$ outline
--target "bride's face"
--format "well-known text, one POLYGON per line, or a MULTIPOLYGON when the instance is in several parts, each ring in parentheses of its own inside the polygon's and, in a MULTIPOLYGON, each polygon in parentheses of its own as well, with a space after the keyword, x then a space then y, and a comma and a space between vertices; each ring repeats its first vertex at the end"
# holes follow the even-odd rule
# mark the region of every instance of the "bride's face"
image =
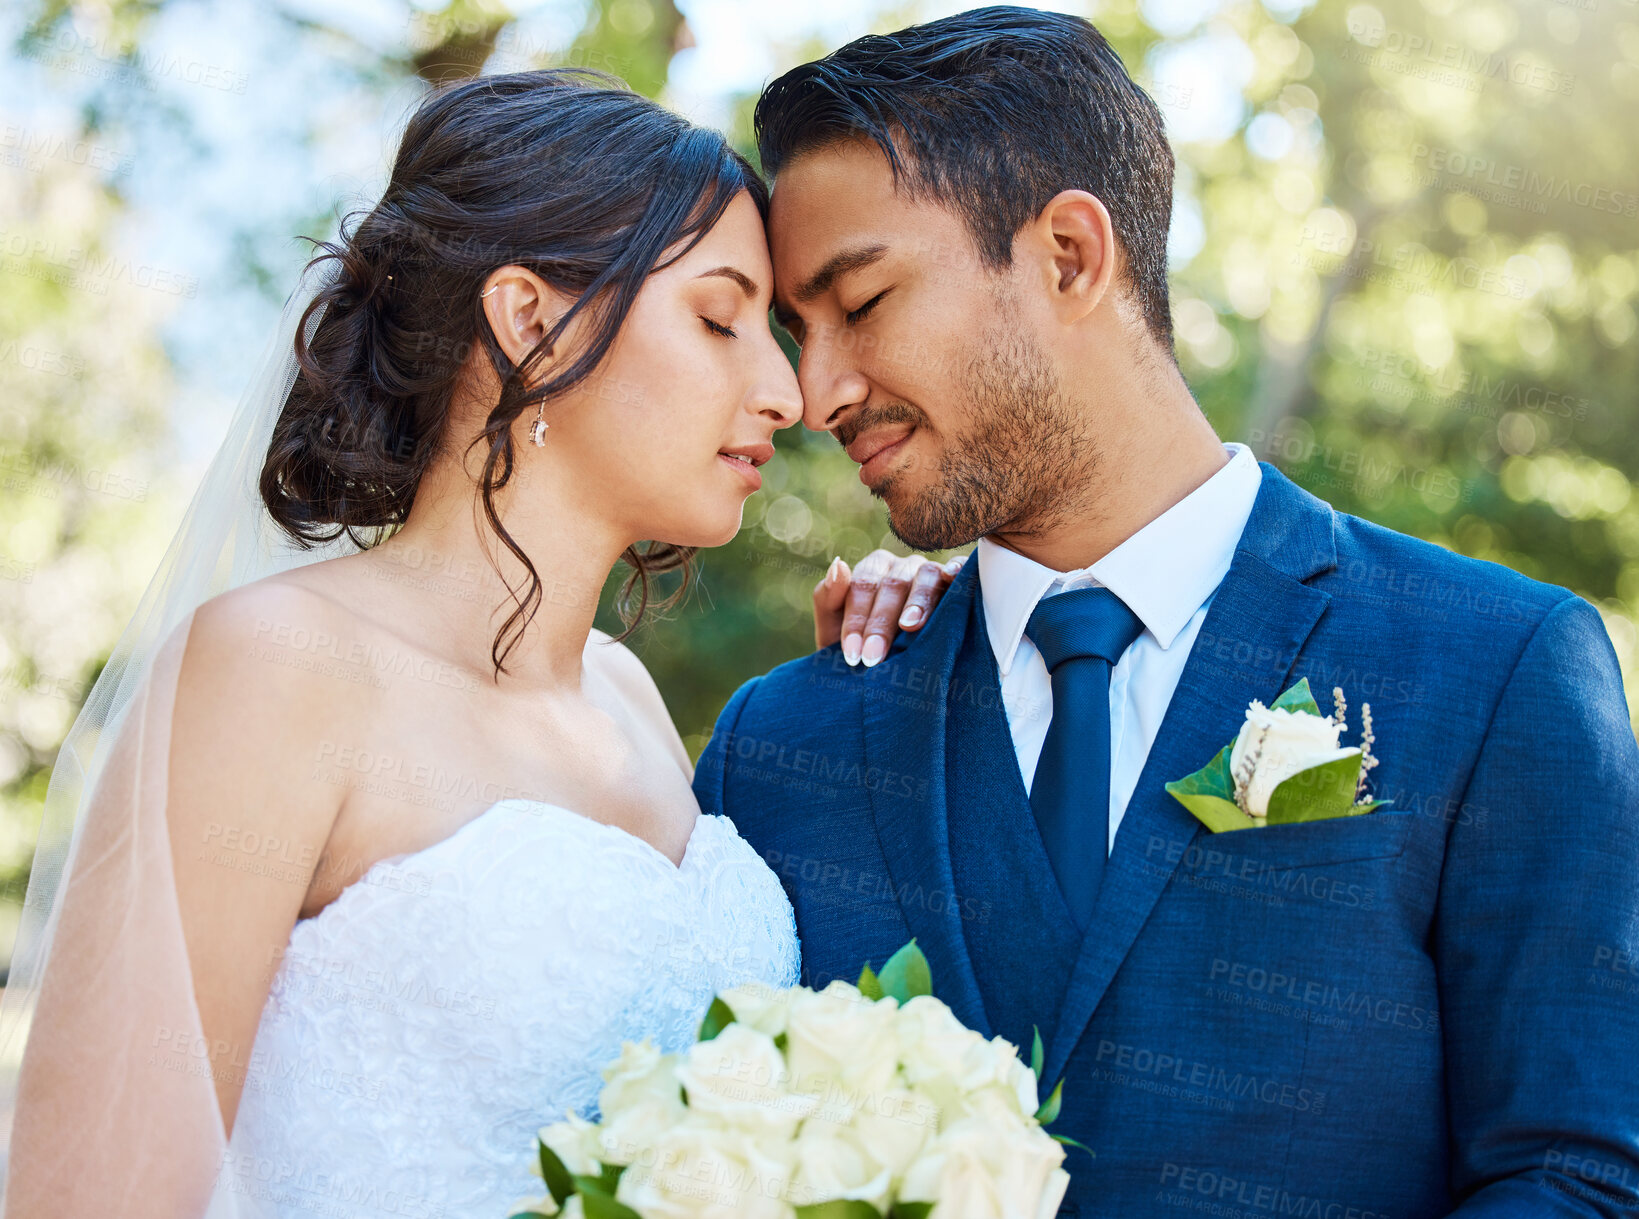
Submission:
MULTIPOLYGON (((553 463, 576 484, 577 502, 626 531, 631 538, 694 546, 721 546, 737 533, 745 500, 762 485, 758 467, 773 456, 772 435, 801 418, 801 400, 794 371, 769 329, 772 271, 760 214, 743 192, 689 253, 648 277, 604 361, 571 396, 546 406, 547 442, 568 465, 553 463)), ((535 413, 527 410, 518 422, 524 435, 535 413)), ((576 336, 572 326, 567 348, 572 350, 576 336)))

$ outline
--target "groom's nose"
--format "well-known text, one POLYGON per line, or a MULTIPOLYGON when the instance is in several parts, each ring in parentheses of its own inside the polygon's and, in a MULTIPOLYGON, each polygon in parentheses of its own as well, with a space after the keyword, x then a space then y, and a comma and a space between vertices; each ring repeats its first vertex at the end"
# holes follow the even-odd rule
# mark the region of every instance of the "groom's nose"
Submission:
POLYGON ((869 381, 853 362, 849 352, 822 334, 811 337, 804 345, 799 359, 798 378, 803 400, 803 423, 812 431, 832 431, 851 408, 866 402, 870 391, 869 381))

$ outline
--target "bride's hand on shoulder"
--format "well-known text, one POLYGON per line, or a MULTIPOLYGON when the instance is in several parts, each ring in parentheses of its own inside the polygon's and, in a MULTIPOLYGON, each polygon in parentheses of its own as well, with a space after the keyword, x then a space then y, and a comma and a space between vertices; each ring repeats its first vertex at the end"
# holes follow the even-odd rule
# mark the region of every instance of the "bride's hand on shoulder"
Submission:
POLYGON ((852 569, 839 556, 815 588, 813 594, 816 647, 821 648, 840 642, 846 662, 870 667, 881 660, 900 631, 916 631, 925 623, 967 557, 958 556, 941 565, 919 554, 900 556, 881 548, 867 555, 852 569))

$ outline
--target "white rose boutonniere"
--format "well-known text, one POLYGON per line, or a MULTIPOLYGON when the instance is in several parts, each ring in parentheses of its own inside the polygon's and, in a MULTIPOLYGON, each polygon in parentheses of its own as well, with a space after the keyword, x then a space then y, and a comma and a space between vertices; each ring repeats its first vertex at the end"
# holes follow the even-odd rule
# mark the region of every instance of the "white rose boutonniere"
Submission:
POLYGON ((1304 678, 1267 707, 1254 699, 1236 739, 1200 771, 1167 784, 1165 788, 1213 832, 1366 814, 1387 803, 1365 796, 1367 774, 1379 763, 1371 751, 1375 740, 1369 703, 1362 706, 1362 738, 1359 746, 1342 746, 1340 740, 1347 727, 1347 707, 1341 688, 1334 689, 1334 714, 1322 715, 1304 678))

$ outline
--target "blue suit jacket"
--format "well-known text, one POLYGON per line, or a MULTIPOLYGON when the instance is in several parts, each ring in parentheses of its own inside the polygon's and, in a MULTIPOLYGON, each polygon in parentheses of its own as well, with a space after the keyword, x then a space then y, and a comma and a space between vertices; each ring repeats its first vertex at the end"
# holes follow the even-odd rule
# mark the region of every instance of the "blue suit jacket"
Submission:
MULTIPOLYGON (((1573 594, 1337 513, 1264 464, 1262 486, 1229 573, 1217 591, 1117 835, 1088 934, 1048 1045, 1045 1080, 1064 1079, 1064 1112, 1054 1128, 1089 1145, 1097 1159, 1072 1150, 1065 1214, 1383 1217, 1639 1214, 1639 758, 1613 650, 1595 609, 1573 594), (1357 732, 1361 702, 1371 702, 1380 763, 1370 787, 1391 806, 1364 817, 1210 834, 1162 786, 1202 766, 1237 732, 1250 700, 1270 700, 1305 676, 1325 707, 1341 685, 1357 732)), ((853 670, 830 647, 748 682, 732 697, 698 766, 695 787, 704 811, 726 813, 781 877, 795 909, 809 985, 855 976, 915 936, 931 962, 937 992, 968 1025, 991 1033, 962 927, 990 911, 953 888, 945 810, 964 793, 945 790, 946 713, 957 700, 998 697, 949 680, 978 576, 970 561, 921 632, 900 638, 880 666, 853 670)))

